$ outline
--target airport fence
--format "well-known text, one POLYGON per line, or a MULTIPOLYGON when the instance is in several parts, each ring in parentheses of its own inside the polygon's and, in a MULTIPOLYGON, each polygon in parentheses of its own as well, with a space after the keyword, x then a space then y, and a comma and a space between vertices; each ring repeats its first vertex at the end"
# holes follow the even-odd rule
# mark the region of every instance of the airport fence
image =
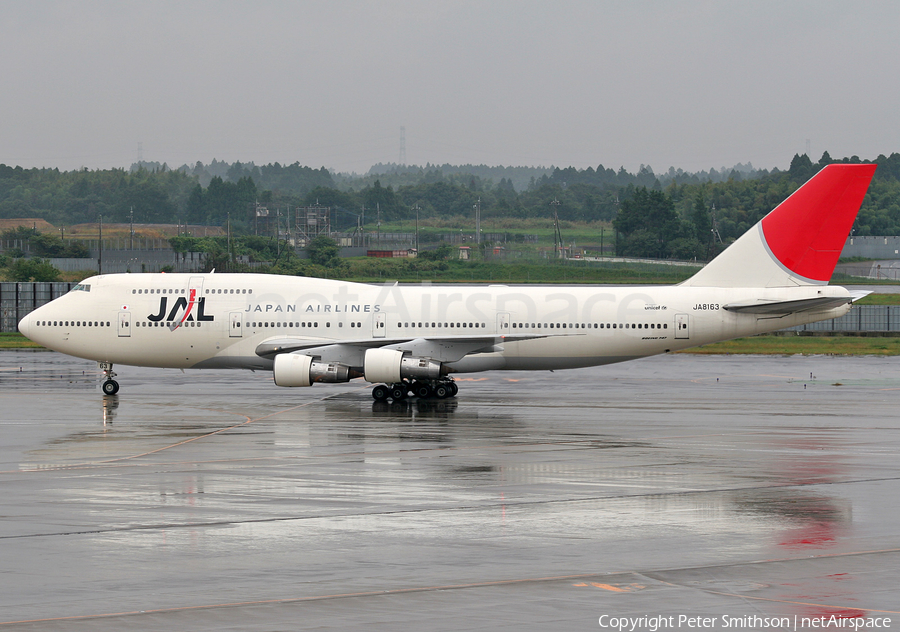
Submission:
MULTIPOLYGON (((19 320, 35 309, 68 292, 75 286, 76 282, 1 282, 0 287, 0 333, 16 332, 19 320)), ((885 333, 900 332, 900 306, 874 306, 865 305, 853 307, 849 313, 839 318, 788 328, 782 331, 834 333, 885 333)))
POLYGON ((850 311, 842 317, 788 328, 784 331, 835 333, 849 332, 853 333, 862 332, 882 333, 895 332, 900 332, 900 306, 888 306, 858 305, 852 307, 850 311))
POLYGON ((35 309, 70 291, 78 283, 70 282, 1 282, 0 287, 0 331, 6 333, 18 331, 18 322, 26 315, 35 309))

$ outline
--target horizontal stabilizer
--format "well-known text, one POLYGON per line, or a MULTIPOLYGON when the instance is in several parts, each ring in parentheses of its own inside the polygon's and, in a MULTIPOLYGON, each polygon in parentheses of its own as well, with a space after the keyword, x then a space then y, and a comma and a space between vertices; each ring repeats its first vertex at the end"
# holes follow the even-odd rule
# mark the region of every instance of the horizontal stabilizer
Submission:
POLYGON ((784 315, 807 311, 832 309, 852 302, 852 297, 822 297, 783 301, 768 301, 764 299, 739 303, 726 304, 722 307, 728 311, 741 313, 762 314, 770 315, 777 314, 784 315))

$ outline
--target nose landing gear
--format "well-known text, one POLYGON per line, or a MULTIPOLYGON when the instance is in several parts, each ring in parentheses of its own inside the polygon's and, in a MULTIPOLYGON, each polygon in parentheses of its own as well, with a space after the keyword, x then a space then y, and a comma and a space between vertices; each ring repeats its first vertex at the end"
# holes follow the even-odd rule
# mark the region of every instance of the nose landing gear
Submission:
POLYGON ((432 398, 441 399, 457 396, 459 388, 451 378, 443 378, 439 380, 422 380, 411 383, 406 381, 388 385, 384 384, 379 384, 372 389, 373 398, 377 401, 385 401, 389 399, 395 401, 401 401, 412 395, 420 399, 428 399, 432 398))
POLYGON ((105 378, 106 378, 101 387, 102 390, 105 395, 115 395, 119 389, 119 384, 113 378, 117 375, 113 370, 113 363, 99 362, 99 367, 102 371, 105 378))

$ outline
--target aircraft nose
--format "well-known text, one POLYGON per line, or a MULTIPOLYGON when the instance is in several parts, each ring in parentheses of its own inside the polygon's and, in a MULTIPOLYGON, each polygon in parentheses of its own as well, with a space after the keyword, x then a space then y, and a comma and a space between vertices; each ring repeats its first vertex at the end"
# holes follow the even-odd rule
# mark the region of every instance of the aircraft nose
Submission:
POLYGON ((18 331, 28 338, 32 339, 33 328, 32 319, 33 314, 30 313, 21 319, 18 324, 18 331))

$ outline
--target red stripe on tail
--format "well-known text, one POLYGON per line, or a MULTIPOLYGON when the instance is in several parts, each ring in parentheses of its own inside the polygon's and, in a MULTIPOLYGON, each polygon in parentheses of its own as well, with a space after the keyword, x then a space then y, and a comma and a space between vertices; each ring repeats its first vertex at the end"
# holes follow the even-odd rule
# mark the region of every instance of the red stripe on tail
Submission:
POLYGON ((877 166, 873 164, 855 165, 834 164, 827 166, 788 198, 762 220, 762 228, 768 247, 781 264, 796 274, 809 279, 826 282, 830 279, 877 166))

